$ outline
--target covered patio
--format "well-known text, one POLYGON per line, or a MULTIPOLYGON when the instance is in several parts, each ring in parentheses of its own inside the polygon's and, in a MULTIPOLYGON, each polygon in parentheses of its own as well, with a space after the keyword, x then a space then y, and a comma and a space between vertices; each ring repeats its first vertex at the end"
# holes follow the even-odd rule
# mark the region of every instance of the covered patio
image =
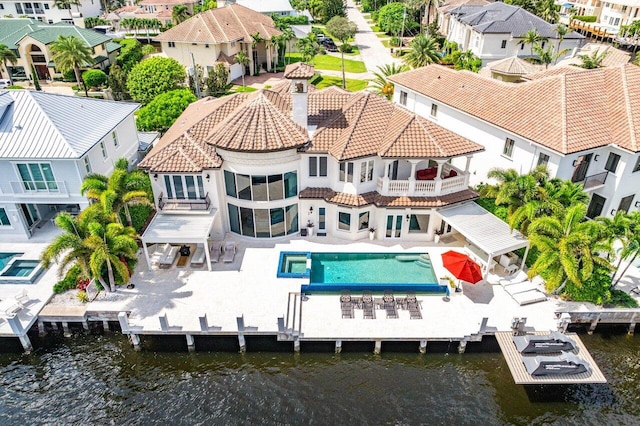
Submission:
POLYGON ((150 223, 141 238, 143 245, 143 249, 148 268, 152 270, 152 264, 148 248, 148 244, 159 244, 163 243, 176 244, 189 244, 191 243, 203 245, 208 270, 211 270, 211 257, 210 248, 208 242, 209 236, 218 210, 212 209, 207 215, 197 214, 157 214, 150 223))
POLYGON ((511 230, 508 224, 498 218, 474 202, 467 203, 438 211, 443 220, 454 229, 464 236, 469 244, 465 247, 470 250, 473 257, 477 257, 484 266, 483 273, 484 277, 498 262, 504 267, 506 271, 512 273, 523 267, 529 250, 529 242, 518 230, 511 230), (506 255, 521 248, 526 248, 523 258, 519 266, 513 264, 517 259, 506 255), (499 261, 493 259, 500 255, 499 261))

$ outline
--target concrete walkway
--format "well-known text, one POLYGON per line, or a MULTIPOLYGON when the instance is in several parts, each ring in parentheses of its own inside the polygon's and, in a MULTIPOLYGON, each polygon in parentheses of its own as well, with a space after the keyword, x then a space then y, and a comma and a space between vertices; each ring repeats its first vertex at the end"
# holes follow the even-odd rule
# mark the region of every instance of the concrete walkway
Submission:
POLYGON ((373 73, 377 71, 377 67, 392 63, 400 63, 400 60, 391 56, 390 50, 385 47, 380 40, 372 30, 370 26, 362 14, 357 8, 353 0, 347 0, 347 13, 348 19, 357 25, 358 31, 355 36, 355 42, 358 46, 361 58, 364 62, 368 70, 367 78, 373 78, 373 73))

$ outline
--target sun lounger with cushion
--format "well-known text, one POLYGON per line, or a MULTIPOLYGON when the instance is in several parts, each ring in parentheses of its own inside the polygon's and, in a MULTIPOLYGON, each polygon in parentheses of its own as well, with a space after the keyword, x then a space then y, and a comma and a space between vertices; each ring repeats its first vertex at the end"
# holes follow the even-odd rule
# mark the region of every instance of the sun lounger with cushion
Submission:
POLYGON ((385 291, 384 295, 382 299, 382 307, 386 310, 387 318, 393 318, 398 319, 397 306, 396 301, 391 291, 385 291))
POLYGON ((31 300, 29 296, 28 295, 27 290, 22 290, 19 294, 15 295, 15 299, 19 305, 23 306, 27 305, 30 300, 31 300))
POLYGON ((205 253, 204 248, 203 246, 199 244, 196 249, 192 257, 190 264, 193 267, 200 267, 204 264, 205 258, 205 253))
POLYGON ((545 294, 537 290, 530 290, 525 292, 513 294, 512 297, 520 306, 540 302, 548 300, 545 294))
POLYGON ((171 245, 167 243, 161 246, 156 246, 156 250, 154 251, 150 257, 151 264, 157 266, 165 255, 168 253, 171 248, 171 245))
POLYGON ((529 281, 525 281, 525 282, 509 285, 504 286, 505 291, 510 295, 526 292, 532 290, 537 290, 537 286, 529 281))
POLYGON ((218 263, 222 254, 222 251, 223 245, 221 241, 213 241, 210 247, 210 251, 211 261, 213 263, 218 263))
POLYGON ((232 241, 230 241, 224 244, 224 251, 222 257, 222 261, 226 263, 230 263, 234 261, 234 257, 236 252, 236 243, 232 241))
POLYGON ((159 265, 160 268, 166 269, 171 267, 179 254, 180 248, 179 246, 171 246, 170 250, 167 252, 165 254, 160 260, 159 265))
POLYGON ((354 304, 350 295, 349 291, 346 290, 342 292, 340 297, 342 316, 342 318, 346 318, 350 319, 354 318, 354 304))
POLYGON ((499 280, 499 284, 503 285, 503 286, 520 283, 528 280, 528 276, 527 275, 524 271, 520 270, 515 274, 499 280))
POLYGON ((375 306, 374 301, 372 295, 370 291, 365 291, 362 298, 363 312, 363 319, 375 319, 375 306))
POLYGON ((407 293, 406 304, 410 314, 410 319, 422 319, 421 311, 420 307, 419 302, 416 297, 415 293, 409 292, 411 293, 407 293))

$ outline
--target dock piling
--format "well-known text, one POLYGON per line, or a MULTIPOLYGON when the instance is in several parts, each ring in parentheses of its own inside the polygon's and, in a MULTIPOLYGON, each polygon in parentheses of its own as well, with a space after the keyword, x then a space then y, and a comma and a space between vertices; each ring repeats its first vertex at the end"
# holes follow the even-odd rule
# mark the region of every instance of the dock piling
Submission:
POLYGON ((62 322, 63 334, 65 338, 69 338, 72 336, 70 331, 69 326, 67 322, 62 322))
POLYGON ((342 349, 342 340, 336 340, 335 345, 335 353, 337 354, 341 353, 342 349))
POLYGON ((109 321, 105 319, 102 320, 103 328, 104 332, 110 332, 109 321))
POLYGON ((587 332, 590 335, 592 335, 596 328, 598 323, 598 319, 595 319, 591 321, 590 326, 587 332))
POLYGON ((135 351, 140 351, 141 349, 141 342, 140 337, 136 334, 129 334, 129 337, 131 342, 133 346, 135 351))
POLYGON ((24 349, 25 353, 29 354, 33 351, 33 347, 28 336, 26 332, 22 326, 18 317, 14 315, 12 316, 8 316, 6 319, 10 326, 12 330, 19 339, 24 349))
POLYGON ((425 354, 427 349, 427 340, 420 340, 419 345, 419 351, 421 354, 425 354))
POLYGON ((458 348, 458 353, 460 354, 464 354, 466 350, 467 341, 463 340, 462 339, 459 343, 458 348))
POLYGON ((39 336, 43 337, 47 335, 46 329, 44 323, 44 321, 40 320, 38 320, 38 324, 39 336))
POLYGON ((633 335, 635 330, 636 323, 635 322, 631 322, 628 329, 628 335, 633 335))
POLYGON ((195 341, 193 335, 187 334, 185 336, 186 338, 188 350, 190 352, 194 352, 195 350, 195 341))
POLYGON ((382 341, 380 340, 376 340, 375 343, 374 349, 374 353, 375 355, 379 355, 381 352, 382 345, 382 341))
POLYGON ((300 342, 298 338, 294 339, 294 352, 296 353, 300 353, 300 342))

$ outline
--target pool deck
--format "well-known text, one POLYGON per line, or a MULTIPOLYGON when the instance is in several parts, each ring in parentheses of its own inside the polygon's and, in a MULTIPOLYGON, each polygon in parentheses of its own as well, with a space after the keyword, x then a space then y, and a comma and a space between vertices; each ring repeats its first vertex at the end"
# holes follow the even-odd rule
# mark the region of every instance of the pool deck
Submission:
MULTIPOLYGON (((234 262, 229 264, 215 264, 212 272, 176 267, 166 270, 147 270, 143 258, 131 280, 135 285, 134 290, 120 289, 114 294, 106 294, 87 305, 88 316, 128 311, 131 334, 228 334, 235 335, 239 333, 238 318, 243 318, 244 327, 243 334, 262 334, 273 335, 283 331, 278 326, 279 317, 287 323, 287 307, 290 299, 300 292, 300 286, 309 280, 301 278, 276 278, 280 251, 343 252, 398 252, 429 253, 437 276, 451 275, 443 270, 440 254, 456 245, 430 245, 390 241, 360 242, 348 243, 324 237, 296 238, 275 242, 237 239, 238 251, 234 262), (209 329, 203 330, 200 320, 206 314, 209 329)), ((376 310, 376 319, 363 319, 361 310, 355 310, 355 319, 342 319, 338 294, 314 294, 304 300, 296 299, 297 306, 302 308, 289 316, 289 322, 295 315, 301 324, 294 327, 299 340, 462 340, 479 332, 483 318, 488 318, 488 326, 502 331, 510 330, 513 317, 527 317, 527 326, 540 330, 557 329, 555 313, 564 303, 557 299, 520 307, 500 286, 483 282, 474 286, 464 283, 464 293, 452 293, 449 301, 444 301, 442 296, 418 295, 422 310, 422 320, 409 319, 409 311, 398 309, 399 319, 387 319, 384 310, 376 310)))

